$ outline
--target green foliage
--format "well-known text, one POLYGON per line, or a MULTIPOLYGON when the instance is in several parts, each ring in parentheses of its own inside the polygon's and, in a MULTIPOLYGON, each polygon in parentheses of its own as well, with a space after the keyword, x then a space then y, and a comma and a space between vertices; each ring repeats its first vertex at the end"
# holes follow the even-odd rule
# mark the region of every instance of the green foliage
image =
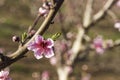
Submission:
POLYGON ((25 32, 24 32, 21 37, 22 37, 22 40, 20 41, 24 42, 27 37, 27 33, 25 32))
POLYGON ((54 36, 53 34, 51 38, 55 41, 61 36, 61 33, 55 33, 54 36))

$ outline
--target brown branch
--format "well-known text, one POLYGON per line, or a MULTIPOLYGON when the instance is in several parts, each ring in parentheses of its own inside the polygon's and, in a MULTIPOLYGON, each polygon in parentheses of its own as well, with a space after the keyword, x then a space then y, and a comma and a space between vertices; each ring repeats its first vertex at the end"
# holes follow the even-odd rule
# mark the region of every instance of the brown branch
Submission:
POLYGON ((19 47, 17 51, 10 55, 7 56, 12 60, 10 60, 2 62, 1 60, 0 66, 0 70, 12 64, 20 59, 24 57, 24 55, 28 52, 27 47, 27 46, 30 42, 34 40, 35 36, 39 34, 42 35, 44 34, 47 29, 48 29, 50 24, 51 24, 51 22, 55 16, 58 10, 61 6, 64 1, 65 0, 58 0, 54 3, 56 4, 54 8, 50 10, 50 11, 48 15, 42 24, 39 28, 36 33, 26 44, 21 47, 19 47))

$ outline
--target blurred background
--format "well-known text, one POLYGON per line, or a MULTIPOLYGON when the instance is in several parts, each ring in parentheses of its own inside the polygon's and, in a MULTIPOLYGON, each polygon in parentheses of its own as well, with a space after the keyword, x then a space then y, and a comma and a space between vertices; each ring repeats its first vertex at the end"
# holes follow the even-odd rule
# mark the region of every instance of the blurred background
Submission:
MULTIPOLYGON (((0 49, 5 50, 3 51, 7 54, 14 52, 17 48, 17 43, 12 42, 12 36, 15 35, 21 36, 21 34, 26 31, 27 31, 28 27, 32 24, 37 15, 39 7, 42 5, 42 1, 40 0, 0 0, 0 49)), ((89 69, 90 74, 92 75, 92 79, 90 80, 120 80, 120 47, 119 47, 112 49, 104 53, 103 55, 99 56, 98 55, 91 58, 88 57, 86 60, 82 61, 77 61, 77 63, 73 72, 69 77, 76 77, 76 79, 73 79, 71 78, 71 80, 80 80, 79 78, 81 75, 82 65, 87 65, 89 69)), ((29 53, 25 55, 28 56, 18 61, 10 66, 10 75, 13 79, 14 80, 36 80, 32 77, 33 73, 37 73, 41 75, 43 71, 49 71, 50 75, 50 80, 57 80, 57 76, 56 69, 49 63, 49 59, 45 59, 45 58, 38 60, 36 60, 31 52, 29 52, 29 53)), ((64 21, 63 24, 68 32, 70 31, 75 32, 76 30, 75 24, 82 20, 86 2, 88 0, 79 0, 73 1, 75 0, 70 0, 72 3, 73 4, 69 3, 69 0, 65 0, 65 2, 62 7, 61 10, 62 15, 63 13, 63 17, 64 21)), ((120 39, 120 32, 116 29, 113 27, 115 22, 112 20, 110 16, 105 16, 103 20, 99 21, 89 32, 89 36, 93 37, 99 34, 103 35, 105 39, 114 39, 112 40, 120 39)), ((56 22, 50 26, 50 27, 44 35, 46 37, 48 37, 57 32, 60 32, 60 26, 58 14, 57 15, 54 21, 56 22)), ((107 0, 95 0, 94 9, 94 14, 104 5, 107 0)), ((120 16, 120 10, 119 12, 120 7, 117 7, 115 4, 112 8, 112 11, 114 11, 118 18, 119 20, 120 16)), ((43 20, 44 19, 41 19, 38 24, 36 28, 37 29, 40 25, 43 20)), ((59 38, 62 39, 62 36, 59 38)))

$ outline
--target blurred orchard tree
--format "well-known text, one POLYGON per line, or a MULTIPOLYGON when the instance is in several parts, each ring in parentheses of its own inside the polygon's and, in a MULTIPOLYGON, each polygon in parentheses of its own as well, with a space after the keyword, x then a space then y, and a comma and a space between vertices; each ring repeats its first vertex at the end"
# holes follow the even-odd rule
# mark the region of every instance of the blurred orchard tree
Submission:
MULTIPOLYGON (((102 71, 114 71, 119 73, 120 71, 119 67, 120 67, 119 53, 120 39, 120 23, 119 16, 120 0, 81 0, 77 1, 69 0, 34 0, 17 0, 13 2, 9 0, 1 0, 0 5, 2 11, 1 14, 4 15, 4 11, 5 9, 14 14, 19 22, 19 24, 15 19, 8 21, 4 18, 0 19, 1 24, 5 22, 10 23, 10 22, 14 22, 20 26, 26 26, 26 24, 27 20, 20 20, 23 15, 23 19, 27 18, 29 19, 33 18, 37 16, 32 25, 30 25, 28 30, 26 31, 28 32, 22 32, 25 30, 20 29, 21 33, 21 37, 15 36, 12 37, 13 42, 18 42, 19 44, 18 48, 14 53, 10 53, 5 55, 2 49, 1 50, 0 59, 1 57, 0 68, 1 69, 0 76, 1 80, 11 80, 11 78, 7 75, 9 74, 9 70, 8 69, 4 69, 20 59, 25 57, 27 52, 32 49, 34 55, 36 59, 40 59, 44 56, 49 59, 50 62, 53 67, 55 67, 56 71, 58 75, 58 80, 90 80, 92 77, 92 73, 102 71), (75 71, 77 70, 81 73, 76 76, 72 76, 75 71), (49 31, 46 30, 49 28, 52 30, 52 37, 50 36, 51 34, 49 31), (47 34, 45 37, 41 36, 46 33, 47 34), (60 6, 63 5, 63 7, 59 10, 60 6), (36 30, 37 23, 39 26, 36 30), (24 14, 20 14, 23 10, 24 14), (54 18, 56 14, 57 13, 58 13, 55 19, 54 18), (41 19, 40 23, 38 23, 40 18, 41 19), (60 38, 59 39, 60 33, 62 34, 60 38), (50 38, 46 39, 49 35, 50 38), (39 7, 41 3, 41 7, 39 9, 39 7), (52 26, 56 26, 53 29, 52 26), (78 69, 75 67, 78 66, 78 69)), ((54 77, 54 74, 50 74, 48 73, 50 72, 46 71, 40 75, 36 72, 32 74, 32 77, 36 80, 51 80, 51 76, 50 78, 49 75, 53 75, 54 77)), ((11 16, 9 13, 7 18, 11 16)), ((24 28, 27 29, 26 27, 24 28)))

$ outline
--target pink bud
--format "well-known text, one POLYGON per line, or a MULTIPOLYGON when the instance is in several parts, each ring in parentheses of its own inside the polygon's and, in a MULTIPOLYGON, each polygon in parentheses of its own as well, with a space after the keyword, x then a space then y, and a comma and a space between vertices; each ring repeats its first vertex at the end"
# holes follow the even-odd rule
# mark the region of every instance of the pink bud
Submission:
POLYGON ((19 42, 20 40, 18 36, 13 36, 12 39, 13 42, 19 42))
POLYGON ((29 33, 29 36, 31 37, 37 32, 35 30, 31 30, 29 33))
POLYGON ((39 12, 42 16, 46 16, 48 13, 50 11, 42 7, 39 8, 39 12))

